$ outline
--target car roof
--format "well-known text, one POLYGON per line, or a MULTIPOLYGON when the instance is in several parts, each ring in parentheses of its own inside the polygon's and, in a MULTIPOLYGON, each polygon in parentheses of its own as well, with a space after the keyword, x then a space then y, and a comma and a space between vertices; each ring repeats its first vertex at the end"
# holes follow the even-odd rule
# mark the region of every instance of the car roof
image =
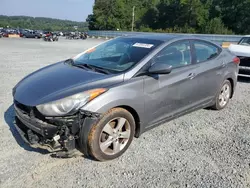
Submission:
POLYGON ((165 42, 175 39, 176 40, 181 39, 179 40, 183 39, 186 39, 201 40, 209 42, 212 42, 204 39, 201 39, 201 38, 194 36, 190 35, 178 34, 169 34, 157 33, 159 34, 155 33, 156 34, 152 33, 154 34, 139 34, 131 35, 127 35, 121 36, 125 38, 129 38, 146 39, 157 40, 165 42))
POLYGON ((121 37, 127 38, 131 38, 146 39, 156 40, 163 41, 168 41, 178 37, 181 37, 176 35, 172 34, 174 35, 170 34, 172 35, 166 34, 136 34, 134 35, 125 35, 121 37))
POLYGON ((145 39, 156 40, 164 42, 167 42, 172 40, 176 41, 177 40, 190 40, 188 39, 196 40, 200 40, 202 41, 211 43, 218 46, 218 47, 222 47, 221 46, 219 43, 204 39, 191 35, 175 34, 168 34, 158 33, 153 33, 151 34, 145 34, 125 35, 121 37, 124 38, 128 38, 145 39))

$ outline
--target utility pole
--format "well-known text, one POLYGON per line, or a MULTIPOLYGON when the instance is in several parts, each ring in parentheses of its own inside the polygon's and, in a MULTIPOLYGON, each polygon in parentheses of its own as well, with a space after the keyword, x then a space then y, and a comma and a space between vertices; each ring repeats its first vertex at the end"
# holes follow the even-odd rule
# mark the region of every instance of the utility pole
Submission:
POLYGON ((131 31, 133 32, 134 28, 134 24, 135 16, 135 6, 133 6, 132 19, 132 27, 131 31))

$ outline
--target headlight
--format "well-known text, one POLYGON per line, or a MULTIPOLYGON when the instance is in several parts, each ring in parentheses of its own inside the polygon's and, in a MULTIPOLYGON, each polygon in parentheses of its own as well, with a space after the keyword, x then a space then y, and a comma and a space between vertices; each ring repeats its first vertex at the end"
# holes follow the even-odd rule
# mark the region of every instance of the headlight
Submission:
POLYGON ((98 89, 95 89, 73 95, 59 100, 44 104, 43 104, 36 106, 39 112, 46 116, 61 116, 66 115, 70 113, 74 112, 78 110, 88 102, 92 100, 106 91, 106 89, 102 88, 98 89))

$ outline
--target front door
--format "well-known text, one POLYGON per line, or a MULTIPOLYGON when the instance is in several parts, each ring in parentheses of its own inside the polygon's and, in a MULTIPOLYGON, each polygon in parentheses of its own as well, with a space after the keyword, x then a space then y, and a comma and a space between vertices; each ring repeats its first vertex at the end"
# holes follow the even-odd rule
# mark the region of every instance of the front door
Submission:
POLYGON ((197 87, 196 70, 198 65, 192 64, 193 60, 191 53, 190 42, 186 40, 175 42, 167 46, 152 59, 152 63, 166 63, 172 65, 173 69, 171 73, 167 74, 157 74, 149 76, 144 76, 144 83, 145 105, 145 110, 147 117, 148 126, 154 125, 154 124, 162 121, 186 110, 193 107, 196 105, 197 91, 198 87, 197 87))

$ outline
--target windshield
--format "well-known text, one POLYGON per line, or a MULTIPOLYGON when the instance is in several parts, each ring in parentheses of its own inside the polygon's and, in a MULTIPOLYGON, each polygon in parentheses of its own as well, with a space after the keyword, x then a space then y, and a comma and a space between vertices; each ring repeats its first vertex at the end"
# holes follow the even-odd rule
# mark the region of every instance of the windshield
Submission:
POLYGON ((239 43, 241 45, 250 45, 250 37, 245 37, 241 39, 239 43))
POLYGON ((74 60, 74 64, 77 65, 85 64, 91 65, 112 71, 117 72, 122 72, 132 67, 136 64, 152 51, 158 46, 162 43, 162 41, 138 38, 118 38, 105 42, 98 46, 87 51, 75 59, 74 60))

